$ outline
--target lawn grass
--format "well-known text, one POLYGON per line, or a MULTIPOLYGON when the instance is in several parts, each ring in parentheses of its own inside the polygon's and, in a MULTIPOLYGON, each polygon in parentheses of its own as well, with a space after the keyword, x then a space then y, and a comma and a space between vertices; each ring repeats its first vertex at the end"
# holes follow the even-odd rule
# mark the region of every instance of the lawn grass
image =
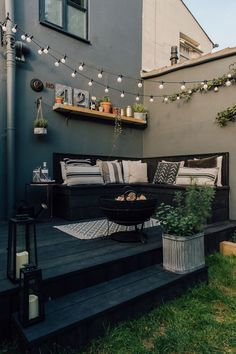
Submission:
MULTIPOLYGON (((207 262, 209 266, 209 284, 204 284, 189 291, 181 297, 168 303, 144 316, 137 320, 129 321, 108 330, 105 336, 101 339, 94 341, 87 350, 79 353, 74 351, 73 354, 169 354, 213 354, 236 353, 236 257, 224 257, 218 254, 208 257, 207 262)), ((0 346, 0 354, 15 354, 19 352, 13 345, 0 346)), ((62 350, 56 353, 71 354, 72 352, 62 350)))

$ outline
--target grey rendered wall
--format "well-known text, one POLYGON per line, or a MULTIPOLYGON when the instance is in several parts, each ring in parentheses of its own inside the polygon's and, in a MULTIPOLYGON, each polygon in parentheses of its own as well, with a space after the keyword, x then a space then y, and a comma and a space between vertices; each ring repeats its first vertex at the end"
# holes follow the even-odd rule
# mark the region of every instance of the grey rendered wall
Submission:
MULTIPOLYGON (((176 102, 165 104, 160 101, 152 104, 145 102, 150 112, 149 127, 144 133, 144 156, 160 156, 189 154, 193 153, 226 152, 230 152, 230 212, 231 218, 236 219, 236 145, 235 141, 236 131, 236 124, 232 123, 227 127, 221 128, 216 125, 215 120, 217 113, 236 103, 235 96, 235 86, 219 88, 219 92, 209 92, 205 94, 195 94, 188 103, 180 102, 176 102)), ((182 81, 211 79, 228 73, 229 65, 236 62, 236 55, 230 57, 173 72, 166 75, 159 76, 156 80, 182 81)), ((150 94, 154 92, 158 92, 158 85, 147 81, 145 83, 145 93, 150 94)), ((179 85, 172 85, 162 94, 170 94, 179 91, 179 85)))
MULTIPOLYGON (((54 90, 46 88, 40 93, 33 92, 29 85, 32 78, 38 78, 44 82, 59 83, 83 89, 88 89, 87 81, 80 77, 72 79, 70 70, 61 67, 55 68, 53 59, 46 55, 38 56, 35 46, 29 44, 30 52, 26 63, 17 63, 17 75, 16 90, 17 94, 16 109, 17 161, 17 200, 24 198, 24 187, 26 182, 30 182, 33 168, 42 164, 42 161, 47 161, 52 171, 52 152, 60 152, 111 155, 142 156, 142 131, 131 128, 123 128, 123 133, 116 148, 112 150, 112 143, 113 125, 101 123, 93 123, 88 120, 72 119, 67 121, 63 115, 53 112, 52 108, 54 100, 54 90), (44 115, 49 121, 48 136, 33 136, 33 122, 36 116, 36 109, 35 100, 42 95, 44 115)), ((39 7, 38 0, 15 0, 15 21, 29 34, 33 34, 36 40, 44 46, 48 44, 60 53, 67 53, 75 67, 82 61, 100 68, 108 69, 112 72, 123 73, 138 78, 141 67, 142 0, 117 1, 103 0, 90 0, 89 23, 89 28, 91 45, 62 34, 40 24, 39 19, 39 7)), ((120 99, 120 94, 114 91, 109 93, 113 103, 118 106, 123 106, 133 103, 133 96, 120 99)), ((129 79, 118 87, 132 92, 136 92, 137 83, 129 79)), ((101 98, 104 94, 104 88, 94 86, 89 91, 93 95, 101 98)), ((104 82, 111 86, 117 86, 116 78, 106 77, 104 82)), ((90 70, 83 72, 87 75, 96 78, 97 72, 90 70)), ((2 149, 4 145, 1 140, 0 164, 3 164, 2 149)), ((1 94, 4 85, 1 65, 1 94)), ((1 118, 4 112, 4 108, 0 107, 1 118)), ((3 124, 1 119, 0 128, 2 133, 3 124)), ((1 219, 4 213, 1 205, 1 219)), ((4 179, 1 171, 0 180, 4 179)), ((15 39, 19 39, 19 32, 15 39)))

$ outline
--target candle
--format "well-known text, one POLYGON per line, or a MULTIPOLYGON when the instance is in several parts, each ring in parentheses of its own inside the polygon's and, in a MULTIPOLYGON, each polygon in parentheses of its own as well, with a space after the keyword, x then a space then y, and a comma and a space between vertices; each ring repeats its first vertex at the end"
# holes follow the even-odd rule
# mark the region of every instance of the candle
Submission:
POLYGON ((29 320, 38 317, 39 313, 38 304, 38 296, 34 295, 35 294, 30 294, 29 297, 29 320))
POLYGON ((20 270, 24 264, 27 264, 29 259, 29 255, 27 251, 22 251, 24 252, 20 252, 16 253, 16 278, 19 278, 20 276, 20 270))

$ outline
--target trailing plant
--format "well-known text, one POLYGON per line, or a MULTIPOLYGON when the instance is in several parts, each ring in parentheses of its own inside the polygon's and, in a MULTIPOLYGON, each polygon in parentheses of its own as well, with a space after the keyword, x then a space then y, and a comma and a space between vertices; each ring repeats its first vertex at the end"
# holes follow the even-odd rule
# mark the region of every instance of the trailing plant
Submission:
POLYGON ((159 220, 164 233, 170 234, 178 236, 189 236, 197 233, 202 231, 207 219, 211 214, 211 209, 212 203, 215 193, 215 189, 209 186, 200 187, 195 185, 192 185, 187 187, 185 194, 176 191, 174 201, 176 205, 174 206, 164 204, 166 203, 162 203, 157 210, 157 219, 159 220))
POLYGON ((147 110, 143 104, 141 103, 134 103, 132 107, 133 111, 135 112, 142 113, 146 113, 147 111, 147 110))
POLYGON ((117 115, 116 113, 115 119, 113 132, 113 136, 112 147, 113 149, 117 147, 117 142, 119 138, 123 131, 122 124, 121 114, 119 112, 117 115))
POLYGON ((46 119, 42 118, 38 119, 37 118, 34 122, 34 127, 37 128, 47 128, 48 124, 48 121, 46 119))
POLYGON ((228 123, 236 121, 236 105, 229 107, 225 110, 218 113, 216 117, 216 121, 217 123, 220 127, 224 127, 228 125, 228 123))

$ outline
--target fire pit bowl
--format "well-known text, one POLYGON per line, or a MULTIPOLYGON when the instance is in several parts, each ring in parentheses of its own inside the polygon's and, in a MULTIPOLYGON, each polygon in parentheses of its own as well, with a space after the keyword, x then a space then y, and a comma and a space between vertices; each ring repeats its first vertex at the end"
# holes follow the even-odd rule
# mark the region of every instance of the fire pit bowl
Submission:
POLYGON ((135 192, 129 191, 127 199, 129 196, 134 197, 134 200, 126 199, 125 193, 124 195, 124 199, 120 200, 116 197, 104 196, 99 197, 99 204, 101 209, 104 213, 108 220, 108 233, 109 231, 109 221, 122 225, 129 226, 134 225, 136 230, 132 231, 119 231, 112 234, 111 237, 114 240, 121 242, 135 242, 140 241, 143 243, 147 243, 147 235, 143 232, 144 222, 150 219, 151 215, 154 213, 157 203, 157 199, 147 195, 144 197, 147 199, 140 200, 136 199, 137 196, 135 192), (142 228, 138 229, 137 225, 141 225, 142 228))

